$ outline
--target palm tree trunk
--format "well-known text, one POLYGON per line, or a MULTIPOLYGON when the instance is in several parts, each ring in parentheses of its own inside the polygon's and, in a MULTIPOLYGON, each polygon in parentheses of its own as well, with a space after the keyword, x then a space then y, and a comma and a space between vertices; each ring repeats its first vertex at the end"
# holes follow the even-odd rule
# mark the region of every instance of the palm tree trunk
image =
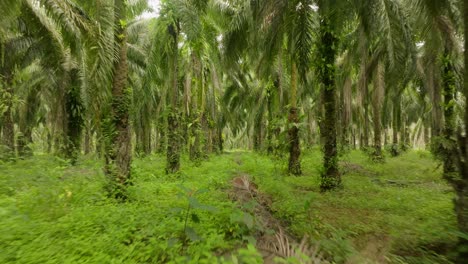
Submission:
POLYGON ((432 137, 439 137, 442 133, 443 127, 443 123, 442 102, 441 88, 439 84, 435 80, 435 67, 431 64, 428 70, 429 77, 429 88, 431 93, 432 105, 432 137))
POLYGON ((156 151, 161 154, 164 153, 167 149, 167 123, 168 123, 164 114, 160 113, 160 115, 158 119, 157 130, 157 134, 159 134, 158 140, 157 141, 158 143, 156 151))
POLYGON ((144 120, 143 139, 143 152, 146 156, 151 154, 152 150, 151 133, 152 129, 151 122, 150 120, 144 120))
MULTIPOLYGON (((468 124, 468 106, 465 104, 465 133, 464 140, 461 136, 460 144, 461 148, 460 159, 460 179, 455 189, 457 194, 457 199, 455 199, 455 208, 459 230, 464 234, 468 234, 468 142, 467 138, 468 132, 468 128, 466 124, 468 124)), ((468 96, 468 69, 468 45, 468 0, 463 0, 463 18, 465 27, 464 28, 464 64, 465 68, 464 75, 464 84, 463 91, 466 99, 468 96)), ((459 237, 459 253, 456 262, 458 264, 465 263, 468 258, 468 239, 465 237, 459 237)))
POLYGON ((6 110, 3 114, 3 118, 2 123, 3 123, 2 130, 2 143, 5 149, 4 156, 6 160, 13 158, 15 156, 14 133, 14 123, 12 118, 13 96, 13 91, 10 87, 11 83, 7 80, 5 83, 7 87, 4 91, 4 98, 6 98, 5 103, 6 110))
POLYGON ((254 138, 254 151, 259 152, 261 152, 263 144, 262 131, 263 130, 262 128, 263 116, 260 114, 258 114, 254 121, 253 140, 254 138))
POLYGON ((391 155, 395 157, 399 155, 398 135, 400 122, 400 98, 395 96, 393 102, 392 129, 392 142, 391 155))
POLYGON ((168 29, 172 37, 173 45, 173 50, 174 54, 172 60, 172 79, 170 96, 171 106, 171 110, 168 116, 168 133, 167 156, 166 173, 175 173, 179 171, 180 167, 180 147, 179 130, 178 95, 179 90, 178 87, 178 42, 179 24, 169 25, 168 29))
POLYGON ((289 128, 289 153, 289 157, 288 172, 294 175, 302 175, 300 160, 300 156, 301 150, 300 151, 299 133, 298 122, 299 124, 298 111, 296 104, 297 96, 297 70, 295 62, 292 63, 291 86, 291 91, 290 104, 291 106, 288 120, 289 128))
POLYGON ((66 106, 65 108, 67 117, 66 119, 67 125, 65 143, 65 149, 64 153, 66 158, 70 160, 72 165, 75 165, 81 148, 81 137, 84 123, 83 116, 83 104, 81 99, 80 90, 80 81, 79 79, 78 70, 75 69, 70 72, 70 90, 66 92, 65 99, 66 97, 66 106))
POLYGON ((20 114, 20 119, 19 126, 20 134, 17 139, 17 145, 18 155, 21 157, 25 157, 32 156, 33 152, 29 145, 32 143, 32 130, 35 125, 35 120, 37 111, 39 106, 38 91, 35 87, 28 95, 26 101, 25 105, 23 109, 22 114, 20 114))
POLYGON ((131 92, 127 86, 128 71, 127 58, 127 36, 126 27, 121 21, 125 21, 127 9, 125 0, 115 0, 115 39, 118 50, 118 58, 114 64, 114 68, 112 90, 112 102, 110 123, 112 121, 111 134, 107 134, 109 138, 108 145, 105 152, 106 163, 106 167, 105 171, 111 182, 111 190, 113 197, 125 199, 125 187, 129 182, 131 174, 130 168, 132 156, 131 139, 129 117, 129 113, 131 101, 131 92))
POLYGON ((455 162, 456 145, 457 143, 455 139, 456 124, 455 101, 456 86, 455 73, 453 63, 450 54, 447 50, 444 55, 443 64, 443 73, 442 80, 443 78, 444 110, 444 129, 443 131, 444 141, 448 144, 444 144, 444 162, 444 166, 443 170, 444 174, 444 178, 451 182, 457 177, 457 170, 455 162))
POLYGON ((87 155, 91 152, 91 132, 89 127, 86 127, 85 131, 84 140, 84 154, 87 155))
POLYGON ((193 95, 192 102, 191 122, 192 122, 190 138, 189 143, 189 156, 190 160, 196 162, 196 163, 200 162, 201 158, 201 141, 200 143, 201 137, 201 119, 199 105, 198 103, 201 99, 201 95, 203 87, 202 77, 203 73, 201 69, 201 63, 194 55, 193 57, 194 66, 194 71, 198 77, 196 83, 195 91, 193 95))
POLYGON ((374 84, 373 112, 374 134, 374 148, 373 159, 376 161, 383 161, 381 136, 382 132, 381 109, 382 101, 384 93, 384 66, 380 61, 377 65, 377 70, 375 75, 374 84))
POLYGON ((333 189, 341 185, 341 176, 338 169, 337 133, 336 100, 335 66, 336 50, 338 42, 334 34, 331 29, 331 26, 327 17, 322 17, 320 28, 321 44, 320 42, 319 53, 321 57, 322 64, 319 68, 321 80, 323 84, 323 101, 325 112, 322 133, 324 140, 324 171, 321 178, 321 190, 325 191, 333 189))
POLYGON ((343 108, 342 111, 342 125, 341 144, 343 148, 345 148, 349 147, 350 141, 350 129, 352 117, 351 102, 352 104, 352 83, 351 76, 347 76, 343 86, 342 95, 343 108))

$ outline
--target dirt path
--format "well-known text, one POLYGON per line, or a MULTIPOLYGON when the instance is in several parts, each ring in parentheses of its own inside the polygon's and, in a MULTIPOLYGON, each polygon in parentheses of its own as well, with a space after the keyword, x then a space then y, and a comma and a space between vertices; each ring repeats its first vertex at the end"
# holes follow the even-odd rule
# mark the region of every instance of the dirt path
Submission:
MULTIPOLYGON (((245 205, 254 205, 250 211, 253 215, 256 229, 254 234, 257 249, 262 255, 265 263, 275 263, 274 258, 296 258, 302 263, 308 263, 312 264, 323 263, 328 263, 323 260, 318 252, 317 247, 313 247, 307 244, 307 238, 304 238, 300 241, 291 235, 287 233, 285 225, 272 214, 271 207, 272 202, 271 198, 259 191, 257 186, 253 181, 251 176, 245 173, 238 171, 231 183, 231 189, 229 192, 229 197, 238 203, 241 208, 245 205)), ((234 160, 238 166, 242 166, 242 159, 238 153, 234 158, 234 160)))

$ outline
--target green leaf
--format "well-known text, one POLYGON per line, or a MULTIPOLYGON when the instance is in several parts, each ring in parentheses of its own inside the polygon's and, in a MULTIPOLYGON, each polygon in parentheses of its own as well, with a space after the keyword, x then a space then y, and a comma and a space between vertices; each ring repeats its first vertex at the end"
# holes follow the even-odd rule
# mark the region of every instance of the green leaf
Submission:
POLYGON ((127 21, 123 20, 121 20, 119 21, 121 28, 126 28, 127 26, 127 21))
POLYGON ((248 213, 244 213, 242 220, 243 223, 250 229, 252 229, 254 225, 254 221, 253 216, 248 213))
POLYGON ((188 226, 185 231, 186 236, 192 241, 197 241, 201 240, 201 239, 192 227, 188 226))
POLYGON ((170 238, 167 242, 169 248, 174 247, 179 241, 179 239, 175 237, 171 237, 173 238, 170 238))
POLYGON ((192 221, 195 223, 200 223, 200 220, 197 214, 192 213, 191 216, 192 221))

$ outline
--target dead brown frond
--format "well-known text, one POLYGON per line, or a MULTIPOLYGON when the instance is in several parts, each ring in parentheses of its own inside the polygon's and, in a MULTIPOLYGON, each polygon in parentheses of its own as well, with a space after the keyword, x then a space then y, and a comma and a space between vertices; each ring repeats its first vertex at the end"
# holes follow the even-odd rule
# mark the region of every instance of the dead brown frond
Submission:
POLYGON ((258 248, 270 255, 268 259, 272 259, 274 263, 275 258, 289 259, 292 258, 304 264, 321 264, 328 263, 322 256, 319 251, 319 246, 311 246, 308 242, 308 238, 304 236, 299 244, 297 243, 290 237, 280 228, 273 238, 268 240, 263 241, 263 243, 258 245, 258 248))

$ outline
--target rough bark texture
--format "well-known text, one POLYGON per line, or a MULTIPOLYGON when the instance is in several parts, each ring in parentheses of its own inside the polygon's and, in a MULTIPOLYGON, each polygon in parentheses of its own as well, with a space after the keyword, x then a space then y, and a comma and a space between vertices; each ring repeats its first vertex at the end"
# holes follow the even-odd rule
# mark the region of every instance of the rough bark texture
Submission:
POLYGON ((374 84, 374 96, 372 104, 373 104, 373 112, 374 134, 374 152, 372 156, 373 160, 378 161, 382 161, 383 159, 381 138, 382 130, 381 113, 382 101, 384 93, 384 66, 380 61, 377 66, 377 70, 375 75, 374 84))
POLYGON ((290 103, 291 107, 290 109, 288 121, 289 129, 288 133, 289 137, 289 155, 288 172, 294 175, 302 175, 300 160, 300 156, 301 150, 300 151, 299 130, 298 125, 299 121, 298 112, 296 105, 297 83, 297 69, 295 63, 292 64, 291 85, 291 92, 290 103))
POLYGON ((126 4, 124 0, 115 0, 116 12, 115 20, 116 26, 115 37, 118 50, 118 58, 114 64, 114 68, 112 90, 112 103, 110 121, 113 124, 109 127, 113 131, 105 136, 110 137, 105 151, 106 165, 106 175, 110 178, 111 186, 111 194, 117 198, 125 198, 125 187, 129 182, 130 177, 131 153, 132 150, 129 117, 129 113, 131 101, 131 92, 127 86, 128 71, 127 58, 127 34, 125 26, 120 21, 125 21, 126 13, 126 4))
POLYGON ((168 117, 168 135, 167 156, 166 173, 175 173, 179 171, 180 167, 180 146, 179 139, 180 135, 179 126, 178 101, 178 38, 179 30, 178 25, 170 25, 168 28, 169 33, 172 37, 173 44, 173 50, 174 54, 172 60, 172 83, 170 89, 171 89, 170 93, 171 109, 170 113, 168 117))
POLYGON ((319 48, 319 52, 322 62, 319 73, 323 86, 323 101, 325 112, 323 124, 321 132, 324 139, 324 170, 321 181, 321 190, 325 191, 333 189, 341 185, 341 176, 338 167, 337 136, 336 97, 335 70, 335 58, 337 51, 336 49, 338 42, 332 30, 327 17, 323 17, 321 21, 320 28, 321 43, 319 48))

